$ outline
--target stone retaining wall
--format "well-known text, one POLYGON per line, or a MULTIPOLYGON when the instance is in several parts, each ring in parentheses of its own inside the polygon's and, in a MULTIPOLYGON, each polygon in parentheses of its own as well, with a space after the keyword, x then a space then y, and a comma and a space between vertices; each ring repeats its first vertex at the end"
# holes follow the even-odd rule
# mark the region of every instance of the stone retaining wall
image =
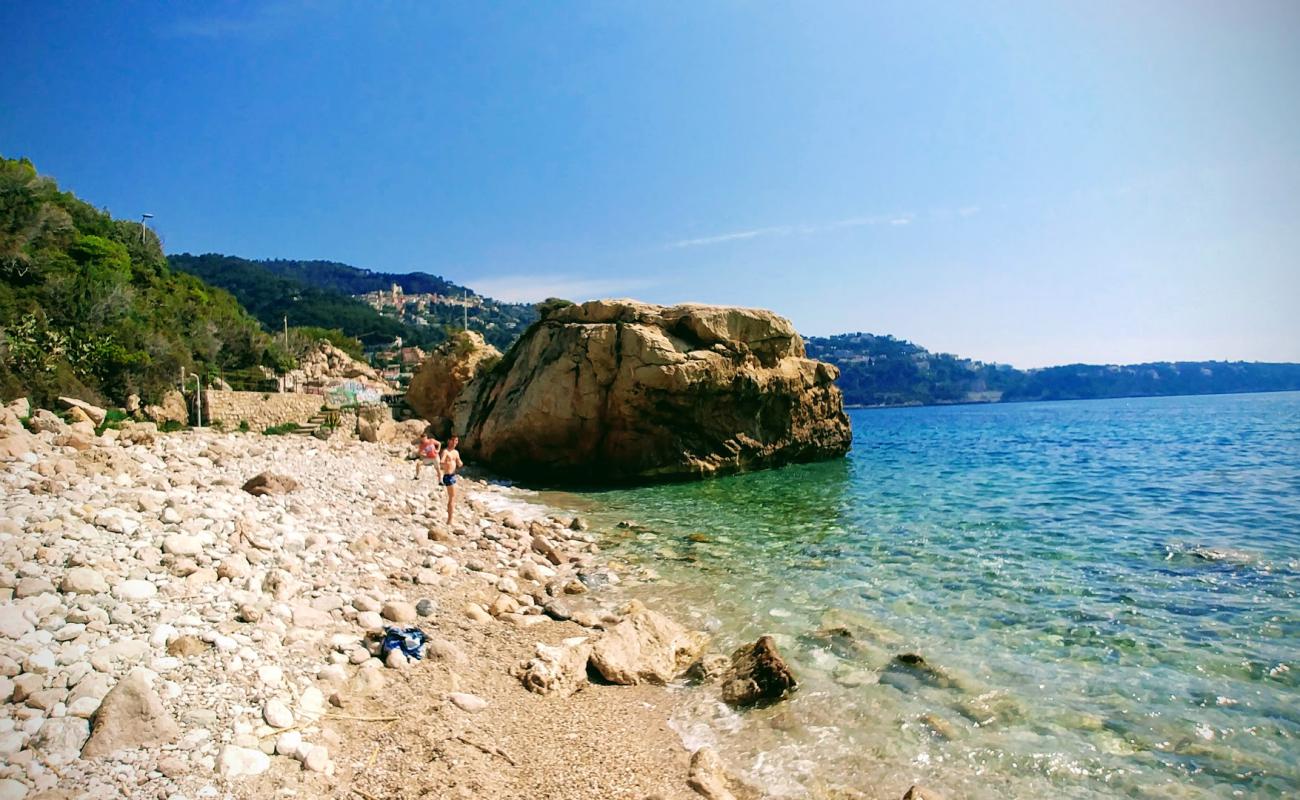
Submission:
POLYGON ((301 393, 271 393, 236 391, 207 390, 204 394, 204 425, 220 421, 228 431, 238 428, 242 421, 247 421, 250 431, 261 432, 266 428, 291 422, 303 423, 320 411, 324 400, 320 395, 301 393))

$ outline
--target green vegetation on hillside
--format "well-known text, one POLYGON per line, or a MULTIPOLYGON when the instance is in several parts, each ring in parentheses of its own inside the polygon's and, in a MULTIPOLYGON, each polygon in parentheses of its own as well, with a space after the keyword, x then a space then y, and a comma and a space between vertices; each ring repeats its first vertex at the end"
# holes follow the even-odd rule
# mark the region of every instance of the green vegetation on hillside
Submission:
POLYGON ((889 336, 855 333, 805 339, 809 356, 835 364, 842 372, 838 382, 848 404, 867 406, 916 405, 971 402, 997 402, 1080 399, 1300 390, 1300 365, 1234 362, 1164 362, 1121 366, 1077 364, 1023 371, 1006 365, 988 364, 941 353, 932 353, 912 343, 889 336))
MULTIPOLYGON (((430 320, 419 320, 390 307, 379 311, 353 296, 388 289, 395 283, 407 294, 433 293, 445 296, 479 298, 474 292, 427 273, 379 273, 332 261, 254 260, 216 254, 192 255, 187 253, 170 256, 171 265, 232 292, 248 310, 274 331, 286 316, 290 325, 333 327, 369 346, 387 345, 400 336, 406 346, 432 347, 446 340, 464 321, 460 306, 433 306, 425 312, 430 320)), ((483 297, 480 305, 468 309, 469 325, 502 350, 510 345, 537 316, 532 306, 500 303, 483 297)))
POLYGON ((94 401, 124 402, 127 394, 138 393, 148 402, 179 382, 182 373, 214 374, 221 370, 284 365, 288 358, 229 294, 169 268, 157 237, 138 222, 117 219, 60 189, 53 180, 39 175, 30 160, 0 159, 0 397, 29 396, 38 404, 49 405, 57 395, 68 394, 94 401))

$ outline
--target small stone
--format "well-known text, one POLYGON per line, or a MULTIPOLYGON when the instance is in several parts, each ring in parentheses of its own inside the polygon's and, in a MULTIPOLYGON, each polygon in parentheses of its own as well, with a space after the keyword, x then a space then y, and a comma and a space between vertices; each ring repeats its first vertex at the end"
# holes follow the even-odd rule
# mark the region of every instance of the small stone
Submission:
POLYGON ((203 552, 203 545, 197 537, 181 534, 173 534, 166 537, 163 544, 163 552, 177 556, 197 556, 203 552))
POLYGON ((121 600, 143 600, 153 598, 157 593, 157 587, 153 584, 146 580, 125 580, 113 588, 113 595, 121 600))
POLYGON ((417 613, 415 608, 412 604, 401 601, 391 601, 384 605, 381 613, 383 618, 399 624, 408 624, 415 621, 417 617, 417 613))
POLYGON ((500 594, 492 604, 489 610, 489 614, 499 617, 504 614, 513 613, 518 611, 520 607, 518 603, 510 595, 504 594, 500 594))
POLYGON ((416 611, 419 616, 424 617, 430 616, 436 611, 436 606, 432 600, 426 598, 419 600, 416 604, 416 611))
POLYGON ((299 750, 302 743, 302 737, 301 732, 295 730, 282 733, 276 738, 275 745, 275 752, 279 755, 293 757, 299 750))
POLYGON ((280 686, 283 680, 283 671, 279 666, 273 665, 265 665, 257 668, 257 673, 259 681, 263 686, 270 687, 276 687, 280 686))
POLYGON ((303 761, 304 766, 307 770, 315 772, 325 772, 328 768, 330 763, 327 748, 318 745, 312 747, 307 753, 303 761))
POLYGON ((261 774, 269 768, 271 764, 270 758, 260 750, 232 745, 227 745, 221 751, 218 762, 218 768, 221 775, 230 779, 261 774))
POLYGON ((475 622, 482 623, 491 621, 491 617, 483 607, 474 603, 469 603, 464 607, 463 612, 469 619, 475 622))
POLYGON ((65 593, 92 594, 107 592, 109 588, 105 579, 98 571, 89 567, 74 567, 65 574, 60 585, 61 591, 65 593))
POLYGON ((209 649, 209 645, 194 635, 182 635, 167 643, 166 650, 169 655, 186 658, 203 653, 209 649))
POLYGON ((28 796, 28 787, 20 781, 9 778, 0 779, 0 800, 22 800, 28 796))
POLYGON ((263 718, 267 724, 274 728, 288 728, 294 725, 294 716, 285 702, 277 698, 267 701, 263 709, 263 718))
POLYGON ((166 756, 158 761, 158 770, 166 777, 173 779, 179 778, 188 771, 188 767, 185 761, 181 758, 177 756, 166 756))
POLYGON ((33 741, 32 746, 46 754, 50 758, 55 758, 63 764, 77 758, 90 733, 89 723, 84 719, 76 717, 62 717, 45 720, 37 737, 33 741))
POLYGON ((487 701, 475 695, 466 693, 454 692, 447 696, 452 703, 462 710, 467 712, 474 713, 481 711, 487 707, 487 701))
POLYGON ((23 609, 17 605, 5 604, 0 606, 0 635, 15 640, 35 630, 34 624, 23 615, 23 609))
POLYGON ((33 577, 26 577, 19 580, 14 590, 14 597, 19 598, 34 597, 46 593, 51 593, 55 591, 53 584, 49 581, 43 578, 33 577))
POLYGON ((400 669, 408 665, 408 659, 400 650, 395 648, 389 651, 385 659, 385 663, 389 668, 400 669))
POLYGON ((378 631, 383 630, 385 624, 383 619, 378 612, 371 611, 364 611, 357 614, 357 622, 358 626, 367 631, 378 631))
POLYGON ((55 669, 57 662, 56 657, 53 652, 47 649, 42 649, 33 652, 27 656, 23 664, 24 672, 34 674, 42 674, 50 672, 55 669))
POLYGON ((262 618, 262 611, 255 605, 248 603, 244 603, 239 606, 238 615, 239 620, 246 623, 258 623, 262 618))

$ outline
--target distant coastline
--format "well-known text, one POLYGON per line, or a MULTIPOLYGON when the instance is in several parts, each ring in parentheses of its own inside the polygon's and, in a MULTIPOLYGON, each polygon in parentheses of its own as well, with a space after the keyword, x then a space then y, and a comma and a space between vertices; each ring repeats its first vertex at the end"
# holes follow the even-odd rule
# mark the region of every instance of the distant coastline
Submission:
POLYGON ((1254 393, 1300 390, 1300 364, 1283 363, 1208 361, 1153 362, 1127 365, 1072 364, 1025 370, 1002 364, 983 362, 946 353, 933 353, 916 344, 886 335, 853 333, 824 337, 805 337, 808 356, 833 364, 840 370, 838 382, 848 407, 897 407, 959 404, 1254 393))

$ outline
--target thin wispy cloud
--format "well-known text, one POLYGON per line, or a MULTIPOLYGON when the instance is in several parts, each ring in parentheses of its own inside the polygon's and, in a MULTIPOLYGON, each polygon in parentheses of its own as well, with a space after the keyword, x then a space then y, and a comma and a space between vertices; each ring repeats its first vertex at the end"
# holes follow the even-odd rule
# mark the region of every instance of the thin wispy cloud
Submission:
POLYGON ((164 36, 179 38, 196 38, 217 39, 235 37, 259 37, 277 34, 291 27, 304 14, 320 10, 327 4, 314 0, 280 0, 260 5, 242 14, 213 14, 176 19, 163 24, 158 31, 164 36))
POLYGON ((912 214, 894 214, 851 217, 828 222, 791 225, 772 226, 679 240, 666 245, 666 249, 675 249, 714 245, 763 237, 799 235, 810 235, 850 228, 885 225, 898 226, 910 224, 913 220, 912 214))
POLYGON ((575 301, 583 301, 597 298, 618 297, 626 296, 630 293, 654 285, 653 281, 633 279, 591 279, 578 276, 529 274, 525 275, 505 275, 473 282, 471 287, 480 294, 505 302, 519 303, 536 302, 552 297, 557 297, 575 301))

